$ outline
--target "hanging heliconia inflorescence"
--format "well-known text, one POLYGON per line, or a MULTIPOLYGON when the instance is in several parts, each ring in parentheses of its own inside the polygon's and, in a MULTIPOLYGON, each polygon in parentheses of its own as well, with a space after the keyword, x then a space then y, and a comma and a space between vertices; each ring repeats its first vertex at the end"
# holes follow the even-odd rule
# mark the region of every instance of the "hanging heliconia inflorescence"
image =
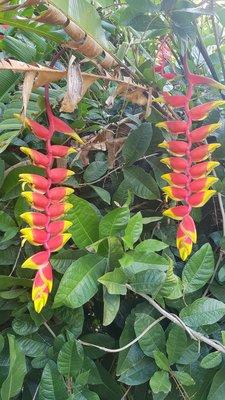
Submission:
POLYGON ((172 135, 171 140, 162 142, 159 146, 166 149, 171 156, 161 160, 161 162, 167 165, 173 172, 162 175, 162 178, 170 184, 162 189, 168 198, 181 203, 164 211, 164 215, 179 221, 176 243, 182 260, 185 260, 191 253, 193 243, 196 243, 197 237, 195 223, 191 215, 192 208, 201 207, 217 192, 210 187, 219 179, 213 176, 208 176, 220 162, 208 160, 213 152, 221 145, 217 143, 213 143, 207 144, 205 140, 209 134, 215 131, 221 125, 218 123, 210 124, 195 128, 193 122, 204 120, 208 115, 210 111, 220 106, 225 104, 225 100, 218 100, 212 101, 193 107, 190 104, 193 94, 196 85, 207 85, 218 89, 225 90, 225 86, 210 78, 191 73, 185 60, 184 65, 185 75, 188 85, 186 95, 180 94, 172 95, 167 92, 163 92, 163 96, 159 101, 163 102, 171 107, 175 109, 180 108, 184 111, 185 116, 183 120, 172 120, 160 122, 155 126, 164 129, 172 135))
POLYGON ((74 174, 74 172, 65 168, 59 168, 53 167, 54 160, 58 158, 63 158, 76 151, 73 147, 69 147, 62 145, 54 145, 51 143, 54 132, 59 132, 69 136, 75 140, 82 144, 83 142, 70 126, 60 119, 53 115, 48 98, 48 88, 46 88, 46 109, 48 118, 49 126, 46 127, 28 118, 18 116, 34 135, 45 142, 45 154, 27 147, 21 147, 21 151, 29 156, 34 165, 40 167, 44 170, 44 176, 36 174, 20 174, 23 191, 26 185, 32 190, 22 192, 22 195, 32 207, 33 211, 22 213, 21 218, 30 226, 20 230, 23 238, 22 244, 26 241, 35 246, 43 246, 42 250, 38 252, 26 260, 21 267, 25 268, 29 268, 37 270, 33 283, 32 298, 34 302, 35 310, 39 313, 47 302, 48 296, 52 289, 53 280, 52 273, 52 268, 50 260, 51 253, 60 250, 71 237, 70 233, 65 233, 72 223, 61 219, 64 215, 72 206, 67 200, 67 196, 73 193, 73 189, 62 185, 66 179, 74 174))
POLYGON ((166 68, 170 61, 172 56, 171 51, 169 44, 169 38, 168 36, 164 36, 160 41, 159 43, 157 52, 156 57, 156 63, 154 67, 154 72, 158 73, 160 75, 165 79, 169 80, 174 78, 176 75, 175 73, 166 71, 166 68))

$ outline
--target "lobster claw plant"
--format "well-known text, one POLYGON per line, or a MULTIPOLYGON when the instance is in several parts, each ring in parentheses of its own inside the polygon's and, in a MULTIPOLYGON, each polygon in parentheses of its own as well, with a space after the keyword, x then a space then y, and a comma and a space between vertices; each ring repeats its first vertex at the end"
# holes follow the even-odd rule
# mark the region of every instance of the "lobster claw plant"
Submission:
POLYGON ((217 192, 210 187, 218 181, 217 177, 208 175, 220 164, 216 161, 208 160, 213 152, 221 145, 218 143, 212 143, 208 144, 205 140, 209 134, 215 131, 221 125, 218 123, 210 124, 195 128, 192 123, 203 120, 208 116, 209 112, 215 108, 225 104, 225 100, 218 100, 212 101, 193 107, 191 105, 192 98, 194 91, 195 85, 208 85, 220 89, 225 89, 223 85, 209 78, 191 73, 185 57, 184 67, 186 78, 188 85, 186 95, 180 94, 171 95, 167 92, 163 92, 162 101, 174 109, 180 108, 184 111, 185 119, 163 121, 155 125, 159 128, 164 128, 175 140, 166 141, 162 142, 159 146, 165 149, 173 156, 161 159, 161 162, 167 165, 173 172, 162 175, 162 178, 168 182, 168 186, 162 187, 166 197, 178 202, 183 202, 164 211, 164 215, 179 221, 177 232, 176 244, 182 260, 186 260, 191 253, 193 244, 197 242, 197 236, 195 223, 191 215, 192 209, 197 207, 201 207, 217 192), (182 140, 177 140, 179 136, 182 140))
POLYGON ((34 246, 42 246, 43 250, 38 252, 26 260, 21 267, 25 268, 29 268, 37 270, 33 284, 32 294, 35 310, 39 313, 45 305, 52 288, 53 281, 51 261, 50 262, 51 253, 60 250, 72 235, 66 232, 73 223, 62 219, 65 213, 72 207, 70 203, 66 201, 67 197, 73 193, 73 189, 64 186, 60 186, 66 179, 74 174, 74 172, 65 168, 54 168, 54 160, 58 158, 63 158, 76 151, 73 147, 69 147, 62 145, 53 145, 51 142, 55 132, 60 132, 65 134, 82 144, 84 143, 71 127, 53 114, 49 101, 48 88, 47 86, 45 100, 49 126, 46 127, 28 118, 20 117, 28 128, 29 127, 34 135, 45 142, 45 154, 27 147, 21 147, 21 151, 29 156, 35 166, 41 167, 44 171, 44 176, 36 174, 20 174, 20 180, 24 189, 26 184, 32 189, 29 191, 23 191, 22 195, 32 207, 33 211, 24 213, 20 216, 30 226, 25 228, 21 229, 23 244, 26 240, 34 246))

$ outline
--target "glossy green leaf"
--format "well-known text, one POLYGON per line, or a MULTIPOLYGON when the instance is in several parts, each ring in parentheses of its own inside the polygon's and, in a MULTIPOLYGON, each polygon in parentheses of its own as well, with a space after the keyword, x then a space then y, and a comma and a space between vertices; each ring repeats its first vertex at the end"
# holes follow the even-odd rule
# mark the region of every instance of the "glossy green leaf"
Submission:
POLYGON ((133 246, 135 242, 139 239, 143 229, 142 215, 139 211, 138 213, 131 217, 131 218, 129 221, 125 230, 125 234, 123 238, 123 240, 126 245, 129 249, 133 249, 133 246))
POLYGON ((103 301, 104 305, 103 312, 103 325, 106 326, 110 325, 113 321, 115 318, 119 310, 120 304, 120 295, 115 295, 109 294, 107 290, 105 290, 103 296, 103 301))
MULTIPOLYGON (((154 351, 159 350, 163 350, 165 345, 165 335, 162 326, 158 323, 151 328, 139 341, 139 344, 142 350, 147 356, 154 357, 154 351)), ((144 314, 140 314, 138 313, 135 320, 134 327, 135 332, 136 336, 138 336, 150 325, 156 320, 149 315, 144 314)))
POLYGON ((146 173, 143 169, 139 167, 134 166, 124 169, 124 177, 129 186, 134 194, 141 198, 150 200, 159 198, 159 192, 158 187, 156 183, 149 173, 146 173))
POLYGON ((63 378, 58 371, 58 370, 55 363, 51 361, 45 367, 43 371, 40 383, 39 390, 39 400, 52 400, 67 399, 68 395, 65 383, 64 382, 63 378))
POLYGON ((182 279, 184 287, 184 292, 189 293, 193 292, 199 289, 205 285, 213 274, 214 266, 214 258, 211 246, 209 244, 205 244, 194 254, 192 256, 188 261, 183 270, 182 275, 182 279))
POLYGON ((117 268, 112 271, 113 272, 108 272, 99 278, 98 281, 104 285, 105 285, 109 294, 118 294, 125 295, 127 291, 127 290, 125 285, 127 281, 127 277, 125 273, 123 272, 122 268, 117 268))
POLYGON ((168 245, 167 244, 155 239, 146 239, 140 243, 135 247, 135 251, 144 252, 147 254, 150 253, 152 253, 160 251, 168 247, 168 245))
POLYGON ((125 160, 126 165, 131 165, 145 154, 150 144, 153 132, 152 133, 152 128, 150 123, 143 123, 137 128, 132 131, 131 132, 126 140, 124 145, 122 149, 122 154, 125 160))
POLYGON ((129 220, 130 216, 129 210, 128 207, 120 207, 122 208, 117 208, 109 212, 101 219, 99 227, 99 233, 101 238, 105 237, 114 236, 119 236, 123 235, 126 226, 129 220))
POLYGON ((90 185, 91 187, 97 194, 105 203, 110 204, 111 202, 111 197, 109 192, 102 188, 98 186, 90 185))
POLYGON ((120 263, 125 272, 126 273, 131 275, 136 274, 140 272, 148 271, 153 270, 151 271, 166 272, 167 270, 169 265, 169 261, 163 257, 157 254, 153 253, 146 254, 145 252, 141 252, 139 253, 135 248, 135 251, 127 253, 120 259, 120 263))
POLYGON ((2 400, 8 400, 20 393, 23 384, 24 378, 27 372, 26 365, 25 357, 18 344, 14 335, 8 335, 9 344, 10 360, 8 375, 2 385, 1 390, 1 396, 2 400))
POLYGON ((83 176, 85 181, 89 183, 99 179, 100 178, 107 172, 108 167, 108 163, 104 161, 95 161, 91 163, 90 163, 86 169, 83 176))
POLYGON ((225 304, 215 299, 209 298, 200 298, 196 300, 191 304, 183 308, 180 314, 181 319, 189 326, 196 328, 200 326, 212 324, 218 321, 225 316, 225 304))
POLYGON ((180 383, 182 385, 187 386, 191 386, 195 384, 195 382, 193 378, 192 379, 191 375, 186 372, 182 371, 175 371, 174 373, 176 378, 180 383))
POLYGON ((4 211, 0 211, 0 231, 3 232, 4 232, 4 234, 1 239, 1 243, 2 243, 13 238, 17 233, 18 231, 18 229, 15 223, 11 217, 6 213, 4 211))
POLYGON ((15 286, 19 286, 32 287, 32 280, 23 278, 17 278, 12 276, 8 276, 0 275, 0 290, 3 290, 11 288, 15 286))
POLYGON ((159 350, 155 350, 153 353, 154 358, 156 363, 158 367, 159 368, 161 369, 169 372, 170 370, 170 366, 169 361, 165 354, 163 353, 159 350))
POLYGON ((154 393, 158 393, 162 392, 165 393, 169 393, 171 389, 171 383, 170 381, 168 372, 164 371, 156 371, 150 380, 150 386, 151 388, 154 393))
POLYGON ((98 240, 98 228, 100 217, 98 213, 89 202, 79 197, 75 196, 71 196, 69 201, 73 204, 73 208, 67 215, 67 219, 73 222, 73 226, 70 229, 71 234, 74 241, 76 245, 80 248, 84 248, 98 240))
POLYGON ((225 382, 224 378, 225 374, 225 367, 223 367, 216 373, 213 379, 211 387, 208 395, 207 400, 222 400, 224 395, 225 387, 225 382))
POLYGON ((76 261, 68 268, 63 277, 61 281, 57 292, 55 297, 54 304, 55 307, 59 307, 63 305, 73 308, 77 308, 81 306, 87 302, 90 298, 94 296, 98 289, 98 278, 104 273, 106 265, 106 259, 95 254, 89 254, 80 258, 76 261))
POLYGON ((214 368, 221 364, 222 360, 222 354, 218 351, 213 351, 205 356, 202 360, 200 364, 202 368, 207 369, 209 369, 214 368))
POLYGON ((77 341, 73 340, 70 341, 65 343, 60 351, 58 356, 57 363, 58 369, 61 374, 66 377, 71 377, 75 378, 81 369, 83 364, 84 357, 83 350, 82 346, 77 341))
POLYGON ((166 348, 170 364, 178 363, 181 356, 184 352, 187 347, 187 338, 186 334, 183 329, 178 326, 175 325, 174 324, 169 332, 168 338, 166 344, 166 348))

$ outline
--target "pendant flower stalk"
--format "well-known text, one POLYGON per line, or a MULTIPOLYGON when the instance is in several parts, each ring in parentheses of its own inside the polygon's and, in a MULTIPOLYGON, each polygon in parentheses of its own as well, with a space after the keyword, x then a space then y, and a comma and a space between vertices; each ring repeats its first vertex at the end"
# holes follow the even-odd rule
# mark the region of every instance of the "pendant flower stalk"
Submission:
POLYGON ((165 103, 174 108, 182 108, 185 114, 185 120, 167 121, 159 122, 156 126, 164 129, 172 135, 172 140, 161 143, 159 147, 166 149, 170 153, 171 157, 164 158, 160 161, 168 166, 173 172, 162 175, 162 177, 169 185, 162 189, 166 195, 166 199, 170 199, 182 203, 166 210, 163 214, 175 220, 179 221, 176 242, 179 253, 182 260, 186 260, 192 250, 193 243, 196 243, 197 237, 195 223, 191 215, 192 209, 197 207, 201 207, 217 192, 210 187, 219 180, 213 176, 208 176, 211 171, 220 164, 215 161, 206 161, 211 155, 220 145, 219 143, 206 144, 202 144, 209 134, 215 131, 220 125, 219 123, 206 125, 193 129, 193 122, 204 120, 213 109, 225 104, 225 100, 219 100, 213 101, 194 107, 190 106, 195 86, 198 85, 207 85, 224 90, 225 86, 209 78, 202 76, 192 74, 189 70, 186 57, 185 59, 184 68, 188 86, 186 94, 172 95, 164 91, 162 96, 158 100, 165 103))
POLYGON ((32 295, 36 312, 40 313, 46 303, 53 284, 53 278, 51 260, 51 253, 60 250, 72 236, 66 232, 72 223, 63 219, 65 213, 73 206, 66 201, 67 197, 74 192, 70 187, 59 186, 66 180, 75 173, 65 168, 53 168, 54 160, 57 158, 65 157, 77 151, 73 148, 61 145, 52 145, 51 141, 55 132, 60 132, 65 134, 82 144, 84 143, 72 128, 63 121, 54 116, 49 101, 49 89, 47 85, 45 88, 45 97, 46 109, 49 126, 46 127, 26 117, 18 116, 22 121, 33 133, 37 137, 45 142, 45 154, 30 148, 21 147, 21 151, 29 157, 34 165, 40 167, 44 170, 44 176, 36 174, 20 174, 23 192, 21 194, 32 208, 32 211, 23 213, 20 217, 30 226, 25 228, 21 229, 22 239, 22 244, 26 241, 35 246, 41 246, 44 248, 29 258, 23 263, 22 268, 28 268, 36 270, 36 273, 33 284, 32 295), (27 185, 31 190, 24 191, 27 185))

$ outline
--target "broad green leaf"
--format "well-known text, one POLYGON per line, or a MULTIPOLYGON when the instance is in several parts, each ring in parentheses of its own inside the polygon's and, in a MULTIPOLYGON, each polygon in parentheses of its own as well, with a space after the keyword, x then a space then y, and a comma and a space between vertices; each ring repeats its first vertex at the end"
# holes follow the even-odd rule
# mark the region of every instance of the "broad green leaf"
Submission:
POLYGON ((176 299, 182 297, 183 293, 182 288, 183 290, 182 283, 182 282, 179 276, 177 276, 174 272, 174 268, 173 261, 170 259, 165 282, 160 293, 162 296, 168 299, 176 299))
POLYGON ((225 367, 223 367, 216 373, 213 379, 211 387, 208 395, 207 400, 222 400, 224 396, 225 388, 225 378, 224 380, 225 372, 225 367))
MULTIPOLYGON (((3 101, 6 96, 9 92, 9 91, 13 89, 20 78, 20 75, 18 74, 13 73, 12 71, 7 70, 5 71, 0 71, 1 88, 0 89, 0 101, 3 101)), ((1 153, 1 148, 5 139, 3 140, 1 139, 4 134, 1 134, 0 137, 0 151, 1 153)), ((19 128, 17 133, 18 134, 19 132, 19 128)), ((9 136, 8 139, 9 141, 9 136)))
POLYGON ((18 229, 15 223, 11 217, 6 213, 2 211, 0 211, 0 231, 3 232, 4 232, 4 234, 1 239, 1 243, 2 243, 11 239, 17 234, 18 230, 18 229))
POLYGON ((125 234, 123 238, 123 240, 126 245, 129 249, 133 249, 133 246, 135 242, 139 239, 143 229, 142 215, 139 211, 138 213, 131 217, 131 218, 129 221, 125 230, 125 234))
POLYGON ((94 392, 87 389, 83 389, 82 391, 82 393, 78 387, 77 390, 75 388, 75 393, 68 398, 67 400, 100 400, 99 396, 94 392))
POLYGON ((19 334, 17 335, 25 336, 33 333, 37 331, 38 329, 38 328, 34 323, 30 316, 28 315, 22 315, 19 317, 15 318, 12 322, 12 327, 15 333, 19 334))
POLYGON ((182 371, 175 371, 174 374, 177 379, 180 383, 181 385, 188 386, 194 385, 195 383, 194 379, 191 376, 191 375, 186 372, 182 371))
POLYGON ((127 385, 140 385, 148 381, 150 376, 152 375, 155 370, 154 363, 149 358, 144 355, 142 351, 137 347, 139 346, 135 346, 130 350, 129 354, 129 358, 126 366, 126 370, 120 375, 119 382, 123 382, 127 385))
POLYGON ((150 380, 150 386, 151 388, 154 393, 158 393, 162 392, 165 393, 169 393, 171 389, 171 383, 170 381, 168 372, 164 371, 156 371, 150 380))
POLYGON ((70 332, 72 332, 75 337, 78 337, 82 333, 84 321, 84 312, 82 307, 75 309, 70 309, 66 307, 60 307, 59 309, 55 310, 54 314, 63 326, 63 328, 67 328, 70 332))
MULTIPOLYGON (((115 342, 114 338, 107 334, 99 333, 93 333, 86 334, 80 338, 82 339, 80 340, 86 341, 84 342, 92 343, 96 345, 101 346, 108 348, 114 348, 115 346, 115 342)), ((92 347, 85 347, 85 354, 92 359, 97 359, 101 357, 105 354, 105 351, 92 347)))
POLYGON ((0 337, 0 354, 2 350, 3 350, 5 341, 3 336, 1 334, 0 337))
MULTIPOLYGON (((9 172, 5 178, 3 184, 1 188, 2 194, 2 199, 6 201, 6 200, 10 200, 16 198, 20 194, 21 190, 21 186, 19 182, 19 174, 24 173, 33 173, 41 175, 43 175, 44 171, 40 168, 30 165, 29 166, 25 166, 16 168, 9 172)), ((1 128, 1 123, 0 125, 0 130, 1 128)))
POLYGON ((2 385, 1 390, 1 400, 8 400, 20 393, 23 384, 24 378, 27 372, 26 365, 25 357, 18 344, 14 336, 12 335, 8 335, 9 345, 10 361, 8 375, 2 385))
MULTIPOLYGON (((147 356, 154 357, 154 351, 157 350, 163 350, 165 346, 165 334, 161 325, 158 323, 151 328, 140 340, 139 338, 139 344, 142 350, 147 356)), ((138 336, 150 325, 156 320, 149 315, 137 313, 135 321, 134 326, 135 333, 137 337, 138 336)))
POLYGON ((222 354, 218 351, 213 351, 205 356, 202 360, 200 364, 202 368, 209 369, 217 367, 222 361, 222 354))
POLYGON ((103 296, 104 309, 103 310, 103 325, 106 326, 110 325, 112 323, 116 316, 119 310, 120 304, 120 295, 113 295, 109 294, 107 290, 105 290, 103 296))
POLYGON ((9 35, 6 35, 8 36, 4 38, 3 43, 3 47, 6 52, 11 56, 15 57, 15 58, 28 63, 32 61, 35 61, 36 54, 36 50, 34 46, 32 46, 26 42, 26 43, 16 38, 9 35))
POLYGON ((81 369, 82 367, 84 358, 83 349, 79 342, 78 342, 74 340, 70 340, 63 345, 61 350, 60 351, 58 356, 57 363, 58 369, 61 374, 66 377, 71 377, 75 378, 81 369))
POLYGON ((116 294, 125 295, 127 291, 127 290, 125 285, 127 281, 127 277, 122 268, 115 268, 113 272, 108 272, 99 278, 98 281, 104 285, 105 285, 109 294, 116 294))
POLYGON ((187 306, 181 310, 180 315, 181 319, 183 320, 185 324, 194 328, 197 328, 204 325, 209 325, 214 323, 218 321, 225 316, 225 304, 215 299, 209 298, 200 298, 196 300, 191 304, 187 306))
POLYGON ((213 274, 214 266, 214 259, 212 249, 209 244, 205 244, 194 254, 192 256, 188 261, 183 270, 182 275, 182 279, 185 293, 190 293, 195 291, 199 289, 205 285, 213 274))
POLYGON ((155 239, 146 239, 140 243, 135 247, 135 251, 144 252, 147 254, 150 253, 152 253, 160 251, 168 247, 168 245, 167 244, 155 239))
POLYGON ((152 127, 150 123, 143 123, 137 128, 132 131, 131 132, 126 140, 124 145, 122 149, 122 154, 125 160, 126 165, 131 165, 145 154, 150 144, 152 136, 152 127))
POLYGON ((96 365, 95 362, 88 357, 84 357, 83 366, 83 370, 88 371, 89 371, 88 382, 91 385, 97 385, 102 383, 101 377, 100 376, 96 365))
POLYGON ((141 198, 150 200, 159 198, 159 192, 157 184, 151 176, 150 173, 146 173, 142 168, 135 166, 124 169, 124 177, 126 181, 129 185, 134 194, 141 198))
POLYGON ((165 282, 166 278, 166 273, 162 271, 150 270, 148 271, 140 272, 130 277, 130 283, 136 292, 141 292, 149 294, 151 294, 152 297, 156 297, 159 292, 162 288, 165 282))
POLYGON ((117 208, 109 212, 101 219, 99 227, 99 233, 101 238, 112 236, 119 236, 123 235, 124 231, 125 228, 128 222, 130 217, 130 213, 128 207, 120 207, 122 208, 117 208))
POLYGON ((50 346, 38 333, 31 335, 27 337, 21 337, 17 339, 18 343, 23 352, 26 356, 33 357, 46 356, 46 354, 50 346))
POLYGON ((109 192, 102 188, 97 186, 91 185, 90 185, 91 187, 104 202, 108 204, 111 204, 111 197, 109 192))
POLYGON ((159 368, 161 369, 169 372, 170 368, 169 360, 168 359, 164 353, 163 353, 159 350, 155 350, 153 353, 154 358, 156 363, 158 367, 159 368))
MULTIPOLYGON (((120 375, 120 381, 126 384, 131 385, 138 385, 147 381, 154 372, 155 368, 154 364, 151 359, 144 354, 141 349, 138 343, 133 344, 133 345, 119 353, 116 375, 120 375)), ((130 314, 126 320, 124 329, 121 335, 119 343, 121 347, 132 341, 135 337, 134 327, 135 315, 130 314)))
POLYGON ((58 272, 62 274, 64 274, 70 265, 76 260, 82 256, 85 255, 85 251, 83 250, 62 250, 55 254, 51 257, 51 262, 54 269, 58 272))
POLYGON ((3 290, 11 288, 15 286, 19 286, 32 287, 32 279, 18 278, 11 276, 0 275, 0 290, 3 290))
POLYGON ((68 397, 67 389, 62 376, 59 373, 55 363, 51 361, 45 367, 43 371, 40 383, 39 391, 39 395, 38 399, 41 400, 54 400, 67 399, 68 397))
POLYGON ((74 196, 70 196, 70 201, 73 205, 73 209, 67 214, 67 219, 73 222, 73 226, 70 229, 71 234, 74 241, 76 245, 80 248, 84 248, 97 241, 99 237, 98 234, 98 229, 100 217, 98 213, 90 203, 83 199, 77 196, 72 195, 74 196))
MULTIPOLYGON (((0 188, 4 179, 5 164, 3 160, 1 158, 0 161, 0 188)), ((0 136, 0 147, 1 145, 1 134, 0 136)))
MULTIPOLYGON (((59 32, 55 31, 51 26, 47 25, 38 25, 38 29, 36 23, 29 21, 28 23, 28 19, 18 19, 11 17, 10 18, 7 12, 7 16, 6 18, 4 14, 4 18, 0 17, 0 24, 6 24, 6 23, 13 27, 17 28, 20 30, 26 31, 34 33, 37 33, 37 28, 38 30, 38 35, 39 35, 47 39, 54 41, 58 43, 62 42, 65 38, 66 35, 61 31, 59 32)), ((10 71, 0 71, 3 72, 12 72, 10 71)), ((18 74, 16 74, 17 76, 17 81, 18 79, 18 74)), ((12 75, 14 75, 15 76, 16 75, 12 73, 12 75)))
POLYGON ((168 338, 166 344, 166 348, 170 364, 178 363, 181 356, 184 352, 187 347, 187 338, 186 334, 183 329, 175 325, 174 324, 169 332, 168 338))
POLYGON ((63 276, 56 294, 54 302, 54 306, 57 307, 64 305, 71 308, 77 308, 81 306, 86 303, 89 299, 95 295, 98 289, 98 278, 104 273, 106 265, 106 259, 95 254, 89 254, 80 258, 72 264, 67 270, 63 276))
POLYGON ((90 163, 86 169, 83 175, 84 180, 89 183, 90 181, 90 183, 102 177, 107 171, 108 167, 108 163, 105 161, 95 161, 91 163, 90 163))
POLYGON ((166 272, 168 268, 169 264, 169 261, 163 257, 159 255, 154 253, 150 253, 148 254, 140 252, 140 254, 135 248, 135 251, 128 253, 130 254, 126 254, 120 259, 120 263, 125 272, 126 273, 132 276, 134 274, 145 271, 154 270, 160 272, 166 272))
POLYGON ((136 2, 138 1, 132 0, 127 0, 127 4, 135 11, 139 13, 144 12, 151 12, 157 10, 156 6, 154 5, 152 1, 148 0, 143 0, 139 3, 136 2))

